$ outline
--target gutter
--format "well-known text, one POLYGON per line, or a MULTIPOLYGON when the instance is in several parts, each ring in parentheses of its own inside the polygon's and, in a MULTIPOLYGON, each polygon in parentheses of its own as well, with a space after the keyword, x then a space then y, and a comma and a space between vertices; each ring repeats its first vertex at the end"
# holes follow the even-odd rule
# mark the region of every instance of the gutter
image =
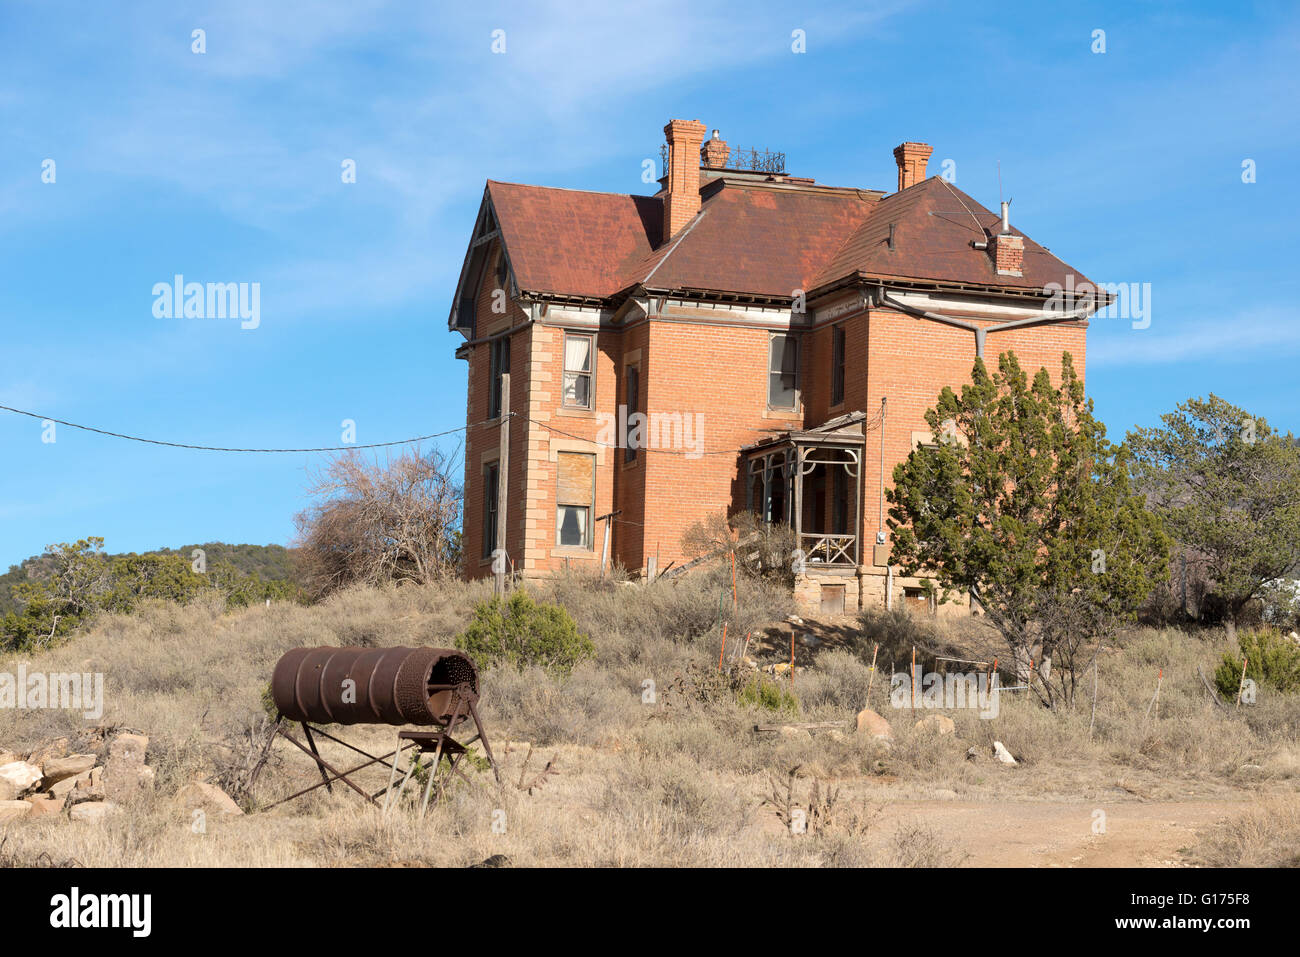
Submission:
POLYGON ((880 286, 876 294, 877 305, 882 304, 907 314, 971 331, 975 334, 976 358, 983 359, 985 354, 985 339, 988 334, 1016 328, 1073 321, 1085 318, 1099 307, 1095 300, 1084 306, 1067 313, 1046 315, 1013 320, 985 327, 969 321, 917 308, 893 298, 880 286))

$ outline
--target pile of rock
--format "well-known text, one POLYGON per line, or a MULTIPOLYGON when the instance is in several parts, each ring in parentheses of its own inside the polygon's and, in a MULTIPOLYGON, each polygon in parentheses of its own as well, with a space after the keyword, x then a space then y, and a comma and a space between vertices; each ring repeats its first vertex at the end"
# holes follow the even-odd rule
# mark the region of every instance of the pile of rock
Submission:
POLYGON ((101 765, 97 753, 72 753, 69 739, 63 738, 24 756, 0 749, 0 824, 18 820, 66 813, 70 820, 97 822, 119 811, 121 802, 154 785, 155 770, 144 762, 149 742, 143 734, 119 732, 108 745, 106 758, 101 765))

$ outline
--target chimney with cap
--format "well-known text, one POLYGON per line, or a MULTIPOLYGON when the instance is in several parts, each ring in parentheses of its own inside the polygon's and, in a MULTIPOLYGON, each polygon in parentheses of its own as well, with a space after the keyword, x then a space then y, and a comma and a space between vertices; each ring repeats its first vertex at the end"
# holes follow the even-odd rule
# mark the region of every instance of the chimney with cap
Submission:
POLYGON ((663 237, 666 242, 697 214, 701 207, 700 188, 700 171, 701 149, 706 127, 699 121, 673 119, 665 126, 664 131, 668 147, 667 180, 664 196, 663 237))
POLYGON ((1024 240, 1022 236, 1014 234, 1010 231, 1009 220, 1009 202, 1003 201, 1001 205, 1001 220, 999 233, 990 239, 988 249, 993 259, 997 275, 1023 277, 1024 240))
POLYGON ((893 150, 898 169, 898 191, 903 190, 926 179, 926 166, 934 148, 927 144, 916 142, 904 142, 893 150))
POLYGON ((712 169, 725 169, 730 154, 730 150, 728 144, 720 138, 719 130, 714 129, 710 138, 705 145, 702 151, 703 166, 712 169))

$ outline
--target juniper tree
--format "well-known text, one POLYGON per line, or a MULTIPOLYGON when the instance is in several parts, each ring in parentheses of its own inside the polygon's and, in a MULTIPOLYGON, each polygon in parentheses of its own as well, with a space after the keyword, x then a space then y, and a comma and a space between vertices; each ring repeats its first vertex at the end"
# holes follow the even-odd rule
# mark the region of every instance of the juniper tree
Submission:
POLYGON ((1155 581, 1167 574, 1169 542, 1158 521, 1131 486, 1124 449, 1110 444, 1067 354, 1063 356, 1059 386, 1043 368, 1030 381, 1013 353, 1004 353, 992 375, 979 358, 959 395, 946 386, 925 418, 938 442, 916 448, 895 468, 888 496, 893 562, 907 576, 923 576, 926 589, 946 601, 965 591, 973 597, 1009 647, 1022 680, 1036 662, 1037 692, 1048 704, 1071 700, 1080 641, 1095 649, 1115 623, 1132 617, 1155 581), (1054 687, 1052 668, 1059 649, 1071 675, 1060 674, 1054 687))
POLYGON ((1233 637, 1242 614, 1252 600, 1262 598, 1271 584, 1294 573, 1300 561, 1300 446, 1291 434, 1279 435, 1263 420, 1212 394, 1207 399, 1190 399, 1162 417, 1163 427, 1137 429, 1128 436, 1127 443, 1133 450, 1133 473, 1172 536, 1204 561, 1216 595, 1223 601, 1228 632, 1233 637))

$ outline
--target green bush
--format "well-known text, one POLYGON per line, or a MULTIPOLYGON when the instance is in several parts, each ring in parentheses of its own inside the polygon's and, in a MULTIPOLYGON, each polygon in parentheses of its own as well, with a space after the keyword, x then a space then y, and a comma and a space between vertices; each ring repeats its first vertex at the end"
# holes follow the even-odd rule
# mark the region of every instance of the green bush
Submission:
POLYGON ((535 602, 526 591, 520 589, 513 592, 506 602, 498 598, 477 603, 468 629, 456 639, 457 647, 471 656, 481 668, 503 663, 521 670, 530 665, 538 665, 554 673, 568 674, 577 663, 595 657, 595 647, 589 637, 580 633, 574 620, 564 608, 553 604, 535 602))
POLYGON ((1221 693, 1230 700, 1236 698, 1242 677, 1242 655, 1247 658, 1246 676, 1262 687, 1267 686, 1285 694, 1300 690, 1300 645, 1268 629, 1238 632, 1239 653, 1227 652, 1215 673, 1215 681, 1221 693))
POLYGON ((777 682, 755 673, 736 695, 741 706, 756 706, 775 713, 786 712, 797 714, 800 709, 799 701, 795 695, 777 682))

